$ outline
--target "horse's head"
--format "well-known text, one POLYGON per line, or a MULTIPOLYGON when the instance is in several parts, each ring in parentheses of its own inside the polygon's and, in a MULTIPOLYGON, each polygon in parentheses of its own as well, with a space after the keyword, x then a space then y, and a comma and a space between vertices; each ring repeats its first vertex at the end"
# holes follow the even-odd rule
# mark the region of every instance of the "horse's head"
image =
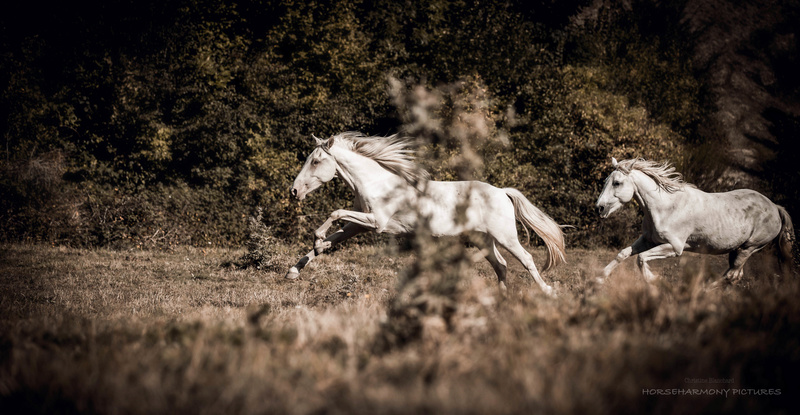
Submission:
POLYGON ((606 218, 621 207, 624 204, 628 202, 633 198, 635 190, 635 186, 630 175, 618 169, 618 163, 616 159, 612 157, 612 164, 615 169, 607 178, 602 192, 596 204, 599 213, 602 218, 606 218))
POLYGON ((302 169, 296 178, 291 189, 291 194, 299 200, 303 200, 307 194, 318 188, 323 184, 333 179, 336 175, 336 171, 337 165, 336 161, 329 151, 333 143, 333 139, 323 140, 311 135, 315 139, 316 147, 307 158, 305 163, 302 169))

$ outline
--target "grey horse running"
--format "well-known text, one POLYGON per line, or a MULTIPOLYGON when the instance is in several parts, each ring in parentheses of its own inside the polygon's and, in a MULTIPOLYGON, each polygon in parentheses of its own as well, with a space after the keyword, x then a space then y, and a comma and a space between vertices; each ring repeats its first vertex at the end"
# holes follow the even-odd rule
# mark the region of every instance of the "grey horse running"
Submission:
POLYGON ((617 265, 632 255, 639 255, 637 263, 646 281, 651 282, 657 277, 649 270, 648 261, 679 256, 685 251, 709 254, 729 254, 729 268, 722 276, 730 282, 736 282, 742 278, 744 265, 749 257, 773 241, 777 243, 781 267, 784 271, 791 268, 794 233, 792 222, 786 210, 770 201, 767 197, 753 190, 742 189, 721 193, 706 193, 683 181, 682 176, 671 166, 641 159, 632 159, 619 162, 612 158, 612 163, 615 169, 608 177, 596 206, 601 217, 606 218, 630 200, 635 199, 644 212, 643 233, 632 245, 622 250, 603 270, 603 279, 607 278, 617 265))

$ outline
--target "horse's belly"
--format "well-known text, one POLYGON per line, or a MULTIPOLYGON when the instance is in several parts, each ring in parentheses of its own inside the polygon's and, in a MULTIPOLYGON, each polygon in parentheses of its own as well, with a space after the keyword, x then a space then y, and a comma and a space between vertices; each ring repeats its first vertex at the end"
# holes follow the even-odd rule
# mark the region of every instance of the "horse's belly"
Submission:
POLYGON ((685 250, 691 252, 719 255, 717 254, 724 254, 736 249, 743 244, 747 240, 738 238, 734 239, 728 238, 724 239, 714 238, 709 238, 708 235, 694 235, 687 238, 685 250))

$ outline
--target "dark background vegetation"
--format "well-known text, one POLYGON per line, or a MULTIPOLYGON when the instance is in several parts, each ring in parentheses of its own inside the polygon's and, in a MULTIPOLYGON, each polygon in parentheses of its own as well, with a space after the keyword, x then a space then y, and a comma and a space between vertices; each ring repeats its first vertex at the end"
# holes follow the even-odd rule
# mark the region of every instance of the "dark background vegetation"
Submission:
MULTIPOLYGON (((288 189, 311 145, 310 134, 329 135, 352 129, 383 136, 404 130, 388 92, 391 77, 408 86, 422 85, 431 90, 460 83, 486 95, 491 119, 510 145, 486 151, 482 179, 499 186, 515 186, 559 222, 576 226, 568 236, 570 245, 621 245, 638 231, 635 207, 601 224, 592 209, 610 167, 609 158, 641 157, 672 162, 693 182, 709 192, 754 186, 800 217, 796 152, 800 128, 797 25, 800 9, 796 2, 653 1, 304 1, 276 0, 224 2, 197 0, 155 1, 60 2, 56 3, 24 2, 3 13, 0 34, 0 128, 3 138, 0 165, 0 240, 121 248, 245 244, 248 219, 260 205, 262 218, 275 237, 289 241, 304 239, 332 208, 349 204, 348 189, 332 183, 302 204, 289 199, 288 189)), ((434 172, 439 179, 456 177, 444 169, 434 172)))

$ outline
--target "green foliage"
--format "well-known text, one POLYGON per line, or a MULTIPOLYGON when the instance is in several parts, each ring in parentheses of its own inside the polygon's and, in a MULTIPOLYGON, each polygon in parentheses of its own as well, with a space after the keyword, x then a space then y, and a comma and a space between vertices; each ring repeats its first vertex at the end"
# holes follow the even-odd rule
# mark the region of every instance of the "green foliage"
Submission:
POLYGON ((248 228, 247 253, 238 260, 236 265, 242 268, 246 268, 253 267, 260 270, 276 270, 281 264, 276 261, 277 256, 280 252, 280 242, 274 237, 274 233, 271 228, 265 225, 263 221, 263 209, 258 206, 255 216, 250 216, 248 220, 248 228))
MULTIPOLYGON (((202 203, 209 237, 177 232, 174 241, 209 239, 239 244, 247 240, 246 217, 262 205, 264 222, 278 238, 305 240, 331 210, 349 206, 350 192, 340 183, 329 184, 301 204, 289 198, 288 189, 311 145, 310 134, 322 136, 352 129, 382 135, 410 129, 401 104, 392 100, 390 78, 410 89, 429 84, 428 90, 462 88, 440 95, 442 116, 482 114, 495 144, 474 148, 475 154, 460 154, 460 146, 433 144, 447 162, 429 165, 437 178, 454 179, 465 173, 452 163, 479 156, 483 164, 471 174, 494 184, 519 188, 560 222, 578 226, 572 243, 603 243, 609 240, 593 240, 602 228, 591 211, 611 157, 642 156, 688 166, 711 159, 716 149, 705 140, 718 134, 705 126, 707 92, 692 70, 687 38, 677 29, 680 6, 633 2, 631 8, 611 3, 592 18, 572 19, 589 2, 441 1, 252 0, 227 5, 205 0, 183 0, 176 2, 119 3, 116 7, 79 6, 73 9, 48 11, 40 21, 19 20, 3 26, 1 65, 5 87, 0 93, 0 115, 3 119, 5 189, 14 200, 5 221, 20 224, 3 237, 10 239, 39 232, 38 238, 53 240, 52 232, 24 224, 28 221, 45 222, 20 212, 57 204, 60 213, 74 211, 70 203, 120 210, 119 216, 149 218, 173 204, 162 197, 172 188, 192 202, 202 203), (60 195, 42 191, 37 205, 21 194, 24 186, 13 183, 14 166, 30 162, 53 150, 63 155, 64 185, 60 195), (481 108, 456 104, 458 94, 480 96, 481 108)), ((115 245, 146 221, 152 233, 158 228, 156 219, 110 224, 94 211, 92 232, 75 231, 73 243, 115 245)), ((634 230, 635 217, 626 218, 623 233, 609 238, 623 239, 634 230)), ((67 215, 59 220, 67 234, 71 225, 67 215)), ((687 170, 690 180, 702 174, 687 170)), ((713 174, 701 178, 713 183, 713 174)))
POLYGON ((1 221, 4 231, 0 236, 0 241, 20 240, 40 243, 45 242, 76 246, 107 246, 119 249, 173 249, 182 245, 203 247, 238 244, 246 232, 246 219, 250 209, 219 189, 190 187, 184 184, 172 185, 154 185, 140 191, 85 182, 79 185, 63 181, 57 175, 50 184, 45 181, 51 167, 45 166, 36 171, 28 172, 30 176, 21 181, 10 181, 6 174, 0 182, 0 193, 3 197, 1 221))
POLYGON ((512 126, 509 131, 512 152, 489 158, 487 173, 490 181, 498 185, 516 187, 527 191, 528 197, 560 223, 576 226, 576 230, 566 232, 570 242, 590 244, 607 243, 618 244, 635 237, 641 222, 631 211, 623 212, 608 221, 597 221, 594 204, 610 171, 610 158, 626 159, 639 156, 657 160, 679 160, 685 147, 683 138, 665 125, 656 123, 644 108, 631 104, 626 97, 612 93, 602 87, 613 74, 590 67, 565 66, 542 73, 540 77, 528 83, 518 97, 512 126))
POLYGON ((194 188, 181 184, 169 186, 156 185, 135 194, 123 188, 99 187, 82 188, 82 195, 78 198, 79 208, 76 213, 74 241, 82 245, 97 246, 110 246, 118 248, 151 248, 172 249, 181 245, 204 247, 226 245, 239 242, 246 229, 246 219, 249 208, 229 199, 224 191, 212 188, 194 188))
POLYGON ((65 168, 65 161, 62 153, 54 151, 32 159, 0 165, 0 225, 4 231, 0 236, 0 240, 22 240, 38 242, 47 241, 58 238, 61 234, 70 232, 69 224, 71 205, 68 191, 61 178, 65 168))
POLYGON ((644 107, 656 122, 667 125, 681 135, 690 136, 694 132, 702 118, 710 108, 702 109, 702 101, 708 93, 692 69, 692 40, 682 26, 682 15, 686 2, 682 1, 659 4, 651 2, 632 2, 627 5, 619 1, 611 1, 598 9, 596 18, 584 20, 583 24, 571 28, 567 37, 569 63, 593 66, 611 75, 602 80, 602 87, 614 93, 626 96, 636 105, 644 107))

